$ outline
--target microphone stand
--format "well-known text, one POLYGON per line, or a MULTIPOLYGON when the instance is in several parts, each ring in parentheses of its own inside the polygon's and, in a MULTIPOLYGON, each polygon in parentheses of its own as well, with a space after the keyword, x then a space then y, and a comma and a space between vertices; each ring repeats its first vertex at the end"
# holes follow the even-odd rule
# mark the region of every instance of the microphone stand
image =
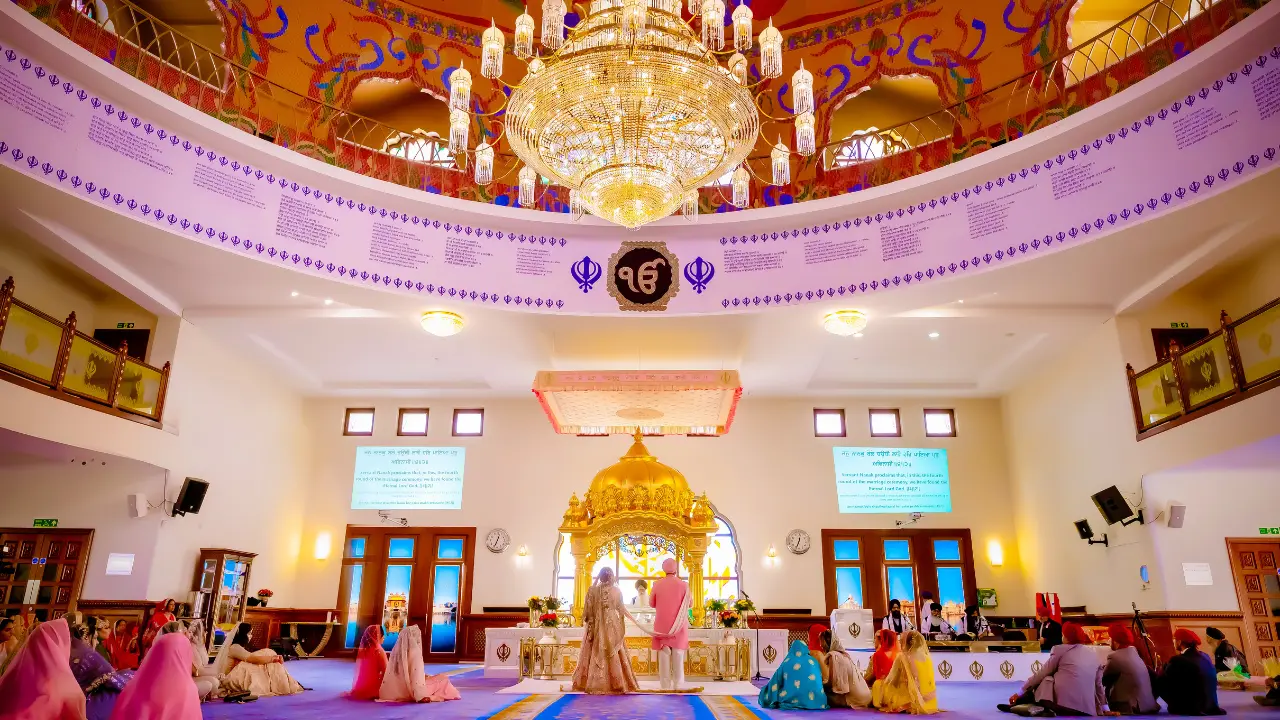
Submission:
MULTIPOLYGON (((752 611, 756 618, 756 628, 754 648, 756 658, 755 660, 756 670, 751 679, 753 681, 761 681, 766 679, 761 673, 761 653, 759 645, 760 631, 760 623, 761 621, 759 612, 754 606, 754 602, 752 601, 753 606, 752 611)), ((750 597, 744 592, 742 592, 743 598, 750 601, 750 597)))
POLYGON ((1137 634, 1142 638, 1144 646, 1148 654, 1150 669, 1158 671, 1160 662, 1158 653, 1155 648, 1154 644, 1147 632, 1141 615, 1141 611, 1136 607, 1136 602, 1132 602, 1131 606, 1134 612, 1133 627, 1137 634))

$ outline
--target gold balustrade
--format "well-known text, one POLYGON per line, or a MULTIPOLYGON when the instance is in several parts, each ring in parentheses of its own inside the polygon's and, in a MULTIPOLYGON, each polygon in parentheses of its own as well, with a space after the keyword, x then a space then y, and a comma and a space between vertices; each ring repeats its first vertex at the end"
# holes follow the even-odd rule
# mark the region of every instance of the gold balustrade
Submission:
POLYGON ((159 369, 127 355, 127 343, 114 350, 76 329, 76 313, 71 313, 65 321, 60 321, 14 297, 15 283, 11 276, 0 287, 0 378, 63 399, 158 427, 162 417, 170 370, 169 362, 159 369))
POLYGON ((1135 371, 1131 365, 1125 365, 1137 434, 1140 440, 1276 387, 1280 387, 1280 297, 1239 319, 1233 322, 1224 310, 1220 316, 1220 328, 1203 339, 1185 348, 1172 348, 1168 357, 1143 370, 1135 371))

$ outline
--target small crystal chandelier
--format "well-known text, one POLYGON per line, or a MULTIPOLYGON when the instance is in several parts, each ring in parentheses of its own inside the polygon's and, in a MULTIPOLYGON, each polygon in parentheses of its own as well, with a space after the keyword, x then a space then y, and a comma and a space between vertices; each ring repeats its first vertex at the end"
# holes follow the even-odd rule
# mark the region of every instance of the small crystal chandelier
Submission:
MULTIPOLYGON (((476 183, 483 185, 515 171, 515 166, 495 174, 495 159, 513 155, 519 160, 517 204, 532 208, 538 179, 569 189, 569 211, 574 220, 588 213, 633 229, 678 212, 690 220, 698 216, 699 190, 729 172, 732 206, 746 208, 751 199, 751 154, 757 145, 763 116, 756 104, 764 83, 782 76, 782 35, 771 22, 753 39, 753 13, 746 0, 738 0, 726 25, 726 0, 687 0, 688 22, 681 14, 681 0, 588 0, 576 11, 584 15, 566 32, 567 0, 541 0, 540 54, 534 44, 535 22, 526 9, 516 20, 511 48, 513 57, 528 64, 519 85, 507 85, 502 79, 507 39, 494 21, 481 35, 480 75, 505 86, 506 104, 483 117, 478 147, 470 149, 472 75, 461 66, 450 76, 450 147, 461 166, 466 154, 474 154, 476 183), (748 57, 759 42, 759 72, 753 84, 748 57), (504 139, 511 153, 502 156, 495 145, 504 139), (732 32, 732 46, 726 42, 728 27, 732 32)), ((792 76, 794 115, 771 120, 795 123, 795 152, 808 156, 816 152, 813 75, 802 68, 792 76)), ((763 147, 772 172, 758 176, 780 186, 791 183, 791 151, 782 141, 763 147)))

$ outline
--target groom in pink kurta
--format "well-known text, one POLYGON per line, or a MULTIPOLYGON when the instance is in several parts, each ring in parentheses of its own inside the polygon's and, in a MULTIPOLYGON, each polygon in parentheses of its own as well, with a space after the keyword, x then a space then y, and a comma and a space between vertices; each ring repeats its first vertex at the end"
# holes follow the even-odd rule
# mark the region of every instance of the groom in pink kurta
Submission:
POLYGON ((677 690, 684 678, 684 656, 688 646, 688 627, 687 616, 689 588, 686 582, 677 576, 677 562, 669 557, 663 563, 662 568, 666 576, 654 582, 650 595, 650 606, 656 609, 652 647, 659 652, 659 672, 660 686, 665 690, 677 690))

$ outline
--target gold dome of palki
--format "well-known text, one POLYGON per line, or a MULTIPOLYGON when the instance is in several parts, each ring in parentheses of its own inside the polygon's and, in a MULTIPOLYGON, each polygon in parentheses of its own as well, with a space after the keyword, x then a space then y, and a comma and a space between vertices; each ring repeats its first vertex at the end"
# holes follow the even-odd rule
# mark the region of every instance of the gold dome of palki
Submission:
POLYGON ((616 463, 602 470, 595 475, 586 494, 584 509, 592 520, 603 518, 619 512, 632 511, 654 512, 673 518, 688 519, 693 509, 695 497, 685 477, 677 470, 658 461, 644 445, 641 434, 636 432, 631 449, 616 463))

